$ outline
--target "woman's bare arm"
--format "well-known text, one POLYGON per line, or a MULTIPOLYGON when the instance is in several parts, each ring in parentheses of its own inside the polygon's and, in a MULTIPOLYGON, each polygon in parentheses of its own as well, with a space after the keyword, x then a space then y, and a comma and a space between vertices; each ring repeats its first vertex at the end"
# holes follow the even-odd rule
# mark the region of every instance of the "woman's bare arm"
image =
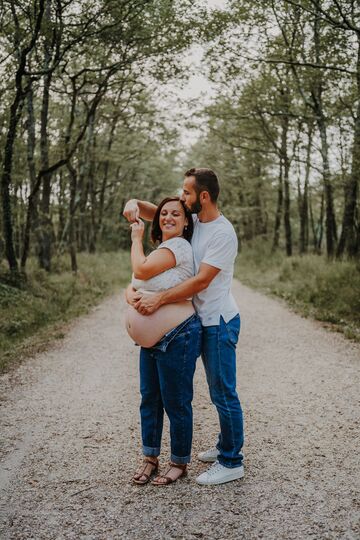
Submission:
POLYGON ((124 217, 131 223, 137 222, 141 218, 147 221, 152 221, 154 217, 157 207, 156 205, 150 202, 136 199, 130 199, 125 205, 123 213, 124 217))
POLYGON ((131 263, 135 278, 146 280, 159 274, 175 266, 176 264, 176 260, 172 251, 166 248, 163 248, 155 250, 146 257, 144 253, 143 246, 144 223, 140 220, 139 222, 136 222, 131 225, 131 236, 132 240, 131 255, 131 263))

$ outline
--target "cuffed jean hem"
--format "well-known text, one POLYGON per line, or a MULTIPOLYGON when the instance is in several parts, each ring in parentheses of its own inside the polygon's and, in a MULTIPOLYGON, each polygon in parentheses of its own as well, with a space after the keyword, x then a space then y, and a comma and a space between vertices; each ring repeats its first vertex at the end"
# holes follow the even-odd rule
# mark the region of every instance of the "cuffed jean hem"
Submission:
POLYGON ((171 454, 171 462, 178 464, 186 464, 190 463, 191 459, 191 455, 184 457, 180 457, 176 456, 173 454, 171 454))
POLYGON ((149 457, 158 457, 160 454, 160 447, 154 447, 156 448, 151 447, 143 446, 143 455, 149 457))
POLYGON ((231 460, 225 459, 221 456, 221 452, 219 448, 217 447, 219 451, 219 456, 218 454, 217 460, 220 464, 227 468, 235 468, 239 467, 243 465, 244 456, 242 452, 241 451, 237 457, 238 458, 232 458, 231 460))
POLYGON ((218 456, 217 461, 223 466, 230 469, 239 467, 243 465, 243 464, 242 460, 237 463, 230 463, 227 461, 222 460, 220 456, 218 456))

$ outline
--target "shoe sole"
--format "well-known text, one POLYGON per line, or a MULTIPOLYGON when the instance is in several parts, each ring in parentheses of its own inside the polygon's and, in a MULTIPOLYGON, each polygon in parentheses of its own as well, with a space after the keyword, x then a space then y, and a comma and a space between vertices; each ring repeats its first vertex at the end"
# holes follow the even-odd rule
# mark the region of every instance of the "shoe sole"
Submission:
POLYGON ((213 463, 217 461, 217 457, 213 458, 214 457, 202 457, 198 456, 198 460, 199 460, 205 463, 213 463))
POLYGON ((217 460, 219 455, 218 453, 216 457, 203 457, 200 453, 196 458, 202 462, 207 463, 215 463, 217 460))
POLYGON ((225 483, 227 483, 231 481, 238 480, 242 479, 244 476, 244 471, 240 476, 238 475, 234 477, 228 477, 225 479, 214 481, 208 482, 210 481, 200 481, 197 479, 196 478, 196 483, 198 483, 200 485, 219 485, 225 483))

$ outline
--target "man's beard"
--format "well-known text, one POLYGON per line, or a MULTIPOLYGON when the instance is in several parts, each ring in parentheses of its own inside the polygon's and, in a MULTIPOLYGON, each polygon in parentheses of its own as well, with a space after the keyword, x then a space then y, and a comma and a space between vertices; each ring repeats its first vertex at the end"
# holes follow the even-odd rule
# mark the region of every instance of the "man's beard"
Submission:
POLYGON ((202 209, 202 205, 201 205, 199 196, 197 195, 196 201, 190 206, 190 209, 191 213, 196 214, 200 213, 200 212, 202 209))

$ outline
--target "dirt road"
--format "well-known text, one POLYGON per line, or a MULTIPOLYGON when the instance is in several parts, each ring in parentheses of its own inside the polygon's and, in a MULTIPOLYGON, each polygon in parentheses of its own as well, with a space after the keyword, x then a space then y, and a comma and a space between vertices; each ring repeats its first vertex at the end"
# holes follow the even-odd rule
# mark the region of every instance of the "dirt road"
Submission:
MULTIPOLYGON (((206 467, 195 459, 197 452, 214 444, 217 431, 217 416, 210 402, 201 361, 197 368, 194 406, 195 424, 194 457, 188 478, 166 488, 132 486, 129 480, 140 458, 138 370, 138 348, 132 345, 123 328, 123 302, 120 295, 108 299, 91 313, 75 322, 66 338, 47 352, 25 362, 15 372, 0 377, 1 468, 0 473, 0 539, 13 539, 168 539, 355 539, 360 539, 360 478, 359 455, 360 427, 360 346, 347 341, 340 335, 327 332, 316 323, 301 318, 276 301, 265 297, 235 282, 234 291, 241 310, 242 328, 238 352, 238 387, 246 419, 245 479, 217 487, 199 487, 193 478, 206 467)), ((168 458, 167 425, 161 462, 165 465, 168 458)))

